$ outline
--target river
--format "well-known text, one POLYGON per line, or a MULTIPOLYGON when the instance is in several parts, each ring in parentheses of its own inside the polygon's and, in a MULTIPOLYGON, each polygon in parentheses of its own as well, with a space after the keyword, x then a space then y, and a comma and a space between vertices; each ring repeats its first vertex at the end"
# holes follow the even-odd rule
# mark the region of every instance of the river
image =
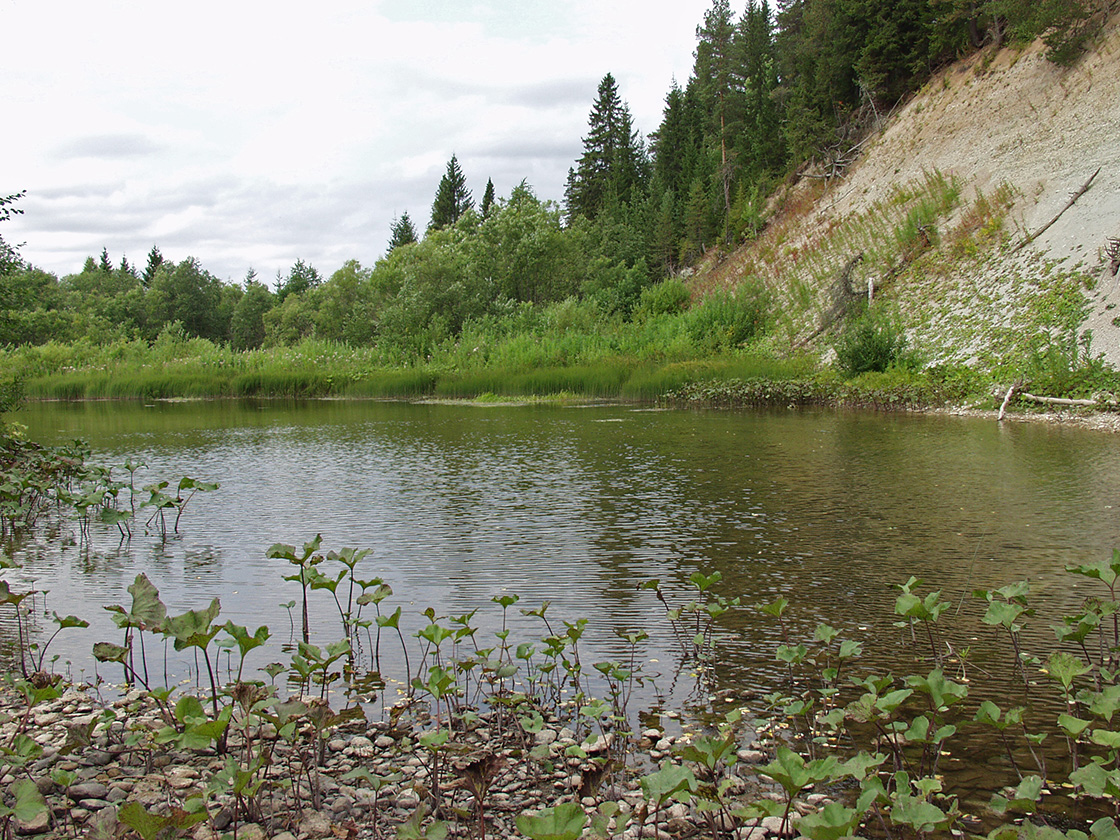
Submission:
MULTIPOLYGON (((1006 640, 977 621, 984 608, 969 593, 1028 578, 1039 615, 1027 622, 1027 644, 1052 645, 1048 624, 1102 588, 1064 571, 1066 565, 1106 560, 1120 543, 1120 447, 1112 434, 1078 428, 960 417, 832 412, 663 410, 627 405, 501 405, 342 401, 203 401, 199 402, 30 404, 14 416, 35 439, 56 444, 79 436, 90 442, 96 464, 144 463, 135 484, 190 477, 221 483, 217 491, 196 495, 183 514, 179 534, 165 540, 142 526, 148 512, 140 511, 131 540, 122 542, 114 526, 98 526, 87 541, 72 528, 9 548, 24 567, 5 573, 13 585, 49 591, 35 603, 39 633, 50 629, 49 611, 79 614, 93 623, 89 631, 64 630, 49 650, 76 678, 120 677, 89 655, 91 641, 122 641, 103 606, 130 603, 127 587, 141 571, 155 583, 172 613, 199 607, 220 596, 223 620, 272 628, 273 645, 251 655, 250 669, 285 657, 280 647, 298 630, 298 612, 281 606, 299 597, 299 586, 283 580, 295 567, 265 555, 273 543, 301 544, 321 533, 323 550, 370 549, 357 575, 383 578, 395 591, 382 608, 402 607, 406 633, 428 624, 422 610, 453 617, 476 609, 479 642, 493 646, 503 613, 491 598, 514 593, 521 599, 508 613, 515 639, 540 640, 544 622, 519 612, 549 602, 552 623, 587 618, 584 661, 625 658, 630 650, 616 632, 641 628, 651 636, 636 649, 646 681, 640 692, 643 706, 704 703, 687 673, 662 604, 642 583, 657 578, 671 606, 690 598, 692 573, 723 575, 711 591, 742 602, 718 620, 712 688, 756 698, 780 684, 784 672, 773 663, 779 626, 754 606, 786 596, 792 633, 806 639, 821 620, 864 642, 869 668, 897 668, 912 652, 892 612, 899 585, 918 575, 952 602, 938 646, 960 675, 976 667, 1012 683, 1006 640)), ((312 593, 311 633, 321 645, 341 637, 339 617, 327 592, 312 593)), ((181 666, 171 657, 169 680, 182 679, 181 666)), ((0 630, 15 635, 7 607, 0 630)))

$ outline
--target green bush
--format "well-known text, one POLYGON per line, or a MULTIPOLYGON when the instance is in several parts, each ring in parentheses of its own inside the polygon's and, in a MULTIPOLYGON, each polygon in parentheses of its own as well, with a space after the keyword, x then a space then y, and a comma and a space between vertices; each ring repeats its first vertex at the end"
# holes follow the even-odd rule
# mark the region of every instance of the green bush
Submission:
POLYGON ((677 278, 671 278, 643 289, 634 316, 634 321, 641 322, 659 315, 677 315, 686 310, 690 302, 691 296, 688 288, 683 281, 677 278))
POLYGON ((881 310, 872 308, 849 323, 839 335, 834 344, 838 364, 847 376, 853 377, 868 372, 883 372, 893 365, 907 361, 905 355, 907 339, 901 327, 893 317, 881 310))
POLYGON ((736 348, 765 333, 773 320, 772 299, 769 292, 761 281, 751 279, 733 292, 715 292, 686 314, 687 330, 694 347, 702 351, 716 351, 736 348))

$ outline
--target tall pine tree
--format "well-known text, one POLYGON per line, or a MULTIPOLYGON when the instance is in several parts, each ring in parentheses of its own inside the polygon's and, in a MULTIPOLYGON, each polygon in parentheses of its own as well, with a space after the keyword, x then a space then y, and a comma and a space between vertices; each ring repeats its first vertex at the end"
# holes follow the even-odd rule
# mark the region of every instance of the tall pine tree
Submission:
POLYGON ((456 156, 453 154, 447 165, 447 169, 438 186, 431 212, 431 219, 428 229, 435 230, 454 224, 465 212, 473 207, 473 198, 466 186, 466 180, 459 166, 456 156))
POLYGON ((768 3, 764 0, 760 3, 750 0, 738 27, 736 42, 736 55, 741 68, 745 94, 744 129, 740 134, 739 153, 742 177, 753 183, 764 175, 777 173, 787 162, 781 131, 781 120, 775 93, 778 86, 777 61, 774 42, 773 21, 768 3))
POLYGON ((701 98, 710 120, 708 131, 712 152, 716 157, 719 186, 725 214, 730 216, 734 163, 733 138, 740 129, 743 106, 742 89, 737 71, 735 49, 736 24, 728 0, 714 0, 713 6, 705 15, 703 24, 696 29, 698 43, 695 56, 694 77, 701 98))
POLYGON ((608 206, 634 203, 642 197, 647 177, 648 164, 643 143, 635 129, 628 106, 621 100, 614 77, 609 73, 601 79, 589 119, 589 133, 583 140, 584 151, 574 170, 570 170, 565 193, 566 210, 569 221, 580 215, 593 220, 608 206))

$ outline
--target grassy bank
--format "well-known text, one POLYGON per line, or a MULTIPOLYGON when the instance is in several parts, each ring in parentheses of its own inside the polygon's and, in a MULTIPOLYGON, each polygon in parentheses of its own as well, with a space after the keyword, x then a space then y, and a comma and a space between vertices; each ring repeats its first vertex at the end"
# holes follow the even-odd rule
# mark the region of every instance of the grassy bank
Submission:
POLYGON ((595 297, 571 297, 546 304, 501 300, 487 311, 464 317, 457 330, 420 328, 396 334, 371 313, 368 343, 359 345, 313 337, 238 352, 229 345, 189 335, 178 321, 165 326, 154 341, 89 339, 0 348, 0 371, 31 399, 142 399, 224 397, 360 397, 473 399, 485 394, 523 398, 565 393, 584 398, 738 405, 840 404, 879 407, 935 407, 949 403, 996 408, 992 394, 1017 382, 1020 391, 1109 402, 1120 393, 1120 374, 1090 352, 1091 336, 1084 328, 1095 278, 1081 269, 1067 269, 1037 257, 1013 258, 1012 235, 1005 225, 1011 194, 1008 187, 964 201, 958 182, 934 173, 807 240, 787 228, 786 213, 765 229, 752 249, 724 259, 715 253, 692 277, 673 278, 642 288, 632 311, 608 307, 595 297))
POLYGON ((161 359, 156 349, 113 358, 113 348, 55 348, 69 363, 49 369, 25 349, 17 363, 26 398, 52 400, 274 397, 436 398, 471 399, 486 395, 520 398, 567 394, 580 398, 619 399, 648 402, 664 400, 722 405, 803 405, 858 404, 886 407, 934 406, 953 401, 988 401, 989 379, 966 368, 914 370, 901 367, 848 379, 838 369, 818 365, 808 357, 779 358, 760 353, 737 353, 680 360, 611 355, 566 364, 554 357, 539 365, 509 364, 454 366, 439 358, 416 366, 381 367, 372 352, 309 342, 293 347, 239 354, 197 339, 183 343, 181 356, 161 359))

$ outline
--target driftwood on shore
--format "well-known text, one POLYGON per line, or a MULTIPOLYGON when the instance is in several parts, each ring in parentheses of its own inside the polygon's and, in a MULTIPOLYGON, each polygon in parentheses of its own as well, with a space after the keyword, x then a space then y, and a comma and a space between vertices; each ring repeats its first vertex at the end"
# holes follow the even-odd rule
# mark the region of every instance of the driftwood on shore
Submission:
POLYGON ((1020 397, 1027 400, 1044 404, 1064 406, 1083 406, 1090 407, 1105 404, 1112 404, 1092 399, 1059 398, 1035 395, 1025 392, 1021 392, 1020 397))
POLYGON ((1009 388, 1000 407, 997 419, 998 422, 1002 422, 1005 416, 1006 410, 1019 384, 1018 382, 1014 382, 1009 388))
MULTIPOLYGON (((1021 390, 1017 396, 1025 400, 1048 405, 1074 407, 1116 407, 1118 404, 1115 398, 1106 398, 1102 395, 1092 399, 1051 397, 1032 394, 1021 390)), ((1015 381, 1009 388, 1003 400, 996 421, 1003 421, 1008 406, 1015 395, 1020 383, 1015 381)))

